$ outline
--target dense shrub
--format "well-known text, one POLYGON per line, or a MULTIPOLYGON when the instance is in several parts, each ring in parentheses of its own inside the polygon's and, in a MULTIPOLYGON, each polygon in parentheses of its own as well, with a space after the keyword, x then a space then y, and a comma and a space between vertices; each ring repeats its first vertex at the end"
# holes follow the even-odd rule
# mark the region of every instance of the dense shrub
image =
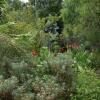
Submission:
POLYGON ((100 53, 98 52, 92 52, 91 55, 90 60, 91 58, 91 67, 97 69, 97 71, 100 67, 100 60, 99 62, 100 58, 100 53))
POLYGON ((6 34, 13 37, 14 36, 24 34, 29 32, 29 28, 31 33, 32 29, 32 25, 31 24, 27 24, 24 22, 9 22, 0 26, 0 34, 3 33, 1 34, 6 34))
POLYGON ((76 84, 76 95, 72 97, 72 100, 99 100, 100 98, 100 94, 99 96, 100 92, 100 80, 97 76, 94 70, 88 69, 84 70, 83 70, 78 73, 76 84))
POLYGON ((12 92, 14 88, 15 89, 17 86, 18 82, 17 77, 12 76, 12 77, 7 79, 3 79, 3 76, 1 74, 0 79, 0 99, 3 100, 13 100, 12 92))
POLYGON ((1 60, 4 56, 8 58, 12 58, 13 59, 17 57, 22 57, 20 56, 24 55, 24 51, 13 42, 11 38, 6 35, 0 35, 0 58, 1 60))
MULTIPOLYGON (((57 100, 61 100, 61 99, 64 100, 70 98, 70 95, 75 91, 75 81, 74 81, 75 76, 72 75, 75 75, 73 70, 73 71, 71 66, 72 66, 73 62, 72 58, 72 59, 70 54, 58 54, 56 57, 51 57, 46 59, 46 60, 43 61, 41 64, 37 66, 35 69, 36 69, 35 75, 36 74, 36 76, 38 75, 39 77, 41 77, 41 79, 40 79, 37 77, 38 79, 37 80, 39 81, 39 80, 41 80, 40 82, 42 81, 44 85, 45 84, 45 86, 43 85, 43 91, 42 92, 44 91, 46 93, 43 96, 41 92, 41 89, 39 93, 40 97, 42 96, 43 98, 47 98, 49 96, 53 98, 52 100, 56 100, 57 99, 57 100), (50 95, 46 96, 46 94, 47 92, 46 91, 49 91, 49 92, 51 91, 50 95), (47 89, 50 88, 50 87, 48 87, 49 84, 51 86, 51 89, 54 88, 53 90, 50 90, 50 91, 47 89), (51 83, 48 83, 48 81, 50 81, 51 80, 51 83), (56 88, 58 88, 58 90, 56 91, 56 88), (55 86, 55 84, 59 84, 55 86), (48 87, 48 88, 44 88, 46 86, 46 87, 48 87), (43 80, 41 80, 43 78, 43 80), (52 95, 54 96, 52 97, 52 95), (52 83, 52 82, 54 82, 52 83), (59 87, 59 86, 61 86, 59 87), (59 92, 61 92, 59 93, 59 92), (52 94, 51 94, 52 93, 52 94)), ((41 85, 42 83, 39 84, 39 82, 37 84, 39 84, 39 86, 37 86, 38 89, 42 88, 42 86, 41 85), (40 86, 40 88, 39 87, 40 86)), ((49 100, 48 98, 47 100, 49 100)), ((39 90, 36 90, 39 91, 39 90)), ((40 100, 40 99, 39 100, 40 100)))
MULTIPOLYGON (((10 100, 24 100, 22 99, 31 100, 35 100, 33 99, 40 100, 51 100, 49 99, 56 100, 61 100, 69 99, 71 94, 72 94, 75 89, 74 74, 74 70, 73 72, 71 65, 72 67, 73 62, 72 58, 70 54, 58 54, 58 56, 54 56, 54 54, 50 53, 47 48, 43 48, 40 50, 40 54, 37 56, 33 56, 33 59, 30 55, 28 60, 32 63, 25 62, 27 61, 21 61, 20 59, 20 62, 16 61, 8 61, 8 65, 1 67, 0 68, 0 73, 4 78, 2 79, 1 77, 0 81, 4 80, 3 82, 7 81, 5 80, 10 80, 13 75, 17 80, 17 83, 16 82, 15 80, 13 80, 17 85, 14 88, 9 86, 12 83, 7 83, 6 87, 12 91, 7 90, 7 96, 5 96, 6 92, 4 91, 3 94, 1 92, 1 97, 0 99, 4 98, 5 99, 8 97, 12 99, 10 100), (35 62, 35 66, 34 64, 35 62)), ((1 88, 4 90, 6 90, 3 87, 1 84, 1 88)), ((15 86, 14 83, 12 86, 14 85, 15 86)), ((10 82, 12 82, 11 80, 10 82)), ((5 85, 4 83, 3 85, 5 85)))
POLYGON ((74 57, 76 67, 80 70, 81 69, 83 69, 87 67, 88 68, 92 67, 91 66, 91 62, 92 64, 91 59, 91 54, 86 51, 85 51, 81 49, 80 50, 74 51, 73 56, 74 54, 73 58, 74 57))

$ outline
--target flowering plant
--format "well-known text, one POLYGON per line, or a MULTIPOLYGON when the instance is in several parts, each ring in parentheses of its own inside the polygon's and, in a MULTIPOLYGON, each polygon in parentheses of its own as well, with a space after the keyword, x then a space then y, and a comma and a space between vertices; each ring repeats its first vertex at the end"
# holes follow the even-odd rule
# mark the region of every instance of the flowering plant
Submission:
POLYGON ((34 56, 38 56, 38 52, 34 50, 33 49, 32 54, 33 58, 34 56))

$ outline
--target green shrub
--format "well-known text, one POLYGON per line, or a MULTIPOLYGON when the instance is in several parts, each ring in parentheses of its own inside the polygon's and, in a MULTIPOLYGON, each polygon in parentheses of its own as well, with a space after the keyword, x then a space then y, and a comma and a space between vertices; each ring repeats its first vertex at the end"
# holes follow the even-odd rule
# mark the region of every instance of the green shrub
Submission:
POLYGON ((0 35, 0 59, 3 59, 3 57, 8 57, 6 58, 15 59, 13 58, 24 56, 25 53, 24 50, 23 50, 14 43, 13 43, 11 38, 5 35, 0 35))
POLYGON ((18 81, 16 77, 12 76, 11 78, 5 79, 0 79, 0 99, 3 100, 8 100, 6 99, 10 100, 13 100, 12 92, 14 88, 15 89, 17 87, 18 83, 18 81))
MULTIPOLYGON (((7 92, 7 97, 5 95, 1 94, 1 97, 3 97, 5 99, 10 95, 11 100, 24 100, 22 99, 31 100, 35 100, 33 99, 40 100, 51 100, 49 99, 56 100, 64 100, 70 98, 70 96, 75 89, 74 72, 72 68, 73 60, 71 56, 71 54, 59 54, 56 56, 53 55, 55 54, 50 53, 47 48, 42 48, 40 51, 40 55, 36 57, 29 56, 28 59, 30 62, 26 62, 26 59, 24 57, 23 60, 17 61, 17 60, 15 61, 7 59, 7 64, 2 64, 3 67, 0 67, 0 75, 4 77, 3 80, 1 76, 0 81, 4 80, 3 81, 3 82, 7 80, 11 79, 12 76, 16 77, 17 81, 17 85, 14 88, 7 85, 7 88, 12 91, 7 92), (33 62, 36 62, 36 65, 34 66, 33 62)), ((1 88, 5 90, 3 87, 1 88)), ((6 61, 5 58, 4 61, 6 61)), ((15 86, 13 83, 12 86, 14 85, 15 86)), ((0 98, 1 99, 3 98, 0 98)))
POLYGON ((78 73, 76 84, 76 91, 77 89, 75 96, 72 97, 72 100, 100 100, 100 80, 97 76, 94 70, 88 69, 84 70, 83 70, 78 73))
MULTIPOLYGON (((46 87, 48 87, 49 83, 52 89, 53 88, 55 89, 51 90, 52 96, 53 94, 53 99, 51 100, 64 100, 70 98, 70 94, 71 95, 74 90, 75 92, 75 83, 74 78, 75 78, 74 74, 75 75, 73 70, 71 66, 72 66, 73 62, 71 55, 71 54, 66 53, 64 54, 59 54, 56 56, 51 56, 50 58, 50 56, 44 60, 43 59, 42 63, 35 68, 33 72, 35 73, 35 76, 39 76, 37 77, 39 82, 40 81, 43 81, 43 84, 45 84, 46 87), (51 79, 51 82, 53 81, 53 83, 52 83, 47 82, 50 81, 51 79), (56 86, 55 88, 55 84, 58 84, 57 87, 56 86), (58 91, 56 91, 56 88, 59 88, 58 89, 58 91), (60 91, 60 95, 59 93, 60 91), (59 95, 56 95, 57 94, 59 95)), ((43 91, 42 92, 44 91, 46 93, 47 90, 48 92, 48 88, 46 88, 45 89, 43 85, 43 91)), ((40 88, 42 88, 42 83, 39 84, 40 83, 37 82, 36 86, 38 84, 40 85, 40 88)), ((47 94, 43 95, 43 99, 48 97, 49 96, 51 95, 46 96, 46 95, 47 94)), ((42 96, 41 92, 38 92, 40 96, 42 96)), ((38 89, 39 87, 39 86, 37 87, 38 89)))
POLYGON ((45 33, 42 31, 38 32, 37 33, 33 39, 34 40, 33 43, 33 48, 36 50, 40 50, 41 47, 47 47, 49 38, 50 38, 50 35, 46 33, 45 33))
POLYGON ((78 69, 83 68, 84 69, 86 67, 90 67, 91 62, 90 55, 88 52, 84 51, 78 51, 74 56, 74 60, 77 62, 75 62, 78 69))
POLYGON ((32 31, 33 29, 31 24, 28 24, 24 22, 8 22, 8 23, 1 25, 0 26, 0 34, 5 34, 13 37, 17 35, 24 34, 32 31))
POLYGON ((36 77, 33 83, 32 82, 32 87, 34 88, 32 88, 35 93, 37 93, 36 96, 36 100, 50 100, 50 99, 54 100, 58 100, 62 99, 63 100, 65 95, 64 90, 64 86, 65 88, 64 84, 62 87, 56 80, 56 77, 51 75, 43 75, 43 77, 36 77))
POLYGON ((91 67, 97 69, 99 69, 100 67, 100 53, 98 52, 92 52, 91 55, 90 60, 91 58, 91 67))

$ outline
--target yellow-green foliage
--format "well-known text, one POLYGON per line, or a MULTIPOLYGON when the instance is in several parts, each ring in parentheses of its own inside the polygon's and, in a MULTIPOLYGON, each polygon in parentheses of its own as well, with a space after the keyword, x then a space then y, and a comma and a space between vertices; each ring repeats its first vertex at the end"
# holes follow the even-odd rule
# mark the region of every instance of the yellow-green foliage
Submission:
POLYGON ((100 80, 98 76, 97 75, 94 70, 88 69, 84 69, 86 70, 80 70, 82 71, 78 72, 77 80, 75 81, 77 81, 76 88, 76 95, 72 97, 72 100, 100 100, 100 80))
POLYGON ((4 56, 10 58, 14 59, 14 56, 16 58, 17 57, 21 57, 19 56, 23 55, 24 51, 14 43, 13 42, 11 38, 5 35, 0 35, 0 58, 1 60, 4 56))
POLYGON ((11 22, 7 23, 3 25, 0 26, 0 34, 7 34, 11 36, 15 36, 19 34, 22 34, 30 32, 34 29, 33 28, 31 24, 27 24, 24 22, 11 22))

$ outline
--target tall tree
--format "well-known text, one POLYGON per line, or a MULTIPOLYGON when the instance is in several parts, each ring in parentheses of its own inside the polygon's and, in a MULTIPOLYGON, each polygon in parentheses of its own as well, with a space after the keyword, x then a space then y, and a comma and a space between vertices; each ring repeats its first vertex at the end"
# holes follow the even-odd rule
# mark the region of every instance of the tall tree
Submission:
POLYGON ((93 44, 98 44, 99 43, 100 45, 100 0, 87 0, 89 1, 85 0, 82 0, 81 3, 79 13, 80 11, 80 18, 81 28, 81 32, 83 32, 87 39, 88 40, 93 44))
POLYGON ((62 6, 62 0, 30 0, 30 2, 33 6, 36 11, 36 14, 40 17, 45 17, 49 15, 49 14, 53 15, 61 13, 60 12, 60 10, 62 6))
POLYGON ((64 0, 63 3, 63 9, 61 10, 61 14, 64 21, 65 27, 65 31, 67 31, 68 35, 72 35, 74 26, 76 25, 77 22, 78 24, 78 20, 79 12, 77 10, 78 6, 79 8, 80 1, 78 0, 64 0))
POLYGON ((7 22, 6 12, 7 8, 7 4, 6 0, 0 0, 0 24, 2 24, 6 22, 7 22))
POLYGON ((93 44, 97 44, 100 43, 100 0, 80 0, 82 1, 76 0, 64 0, 63 6, 64 4, 62 11, 62 15, 65 23, 65 27, 67 27, 67 31, 69 30, 74 33, 79 33, 77 34, 81 33, 80 35, 84 36, 89 42, 93 44))
POLYGON ((12 8, 15 10, 17 10, 21 9, 21 1, 19 0, 13 0, 12 3, 12 8))

